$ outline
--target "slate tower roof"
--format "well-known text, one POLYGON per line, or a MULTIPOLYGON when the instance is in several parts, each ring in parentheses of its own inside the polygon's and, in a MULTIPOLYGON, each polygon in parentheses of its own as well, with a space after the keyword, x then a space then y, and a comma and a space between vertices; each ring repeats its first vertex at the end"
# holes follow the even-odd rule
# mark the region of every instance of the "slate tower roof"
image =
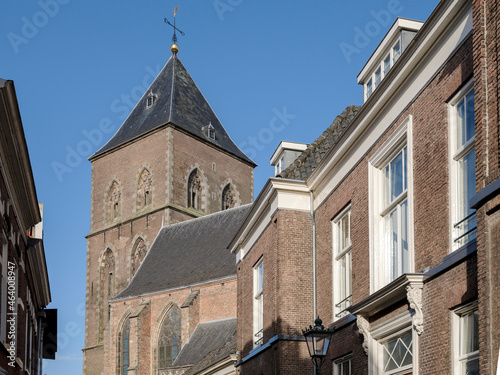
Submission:
POLYGON ((126 289, 116 296, 116 299, 133 297, 187 286, 236 275, 236 267, 234 255, 226 248, 248 213, 252 204, 248 204, 239 207, 217 212, 206 216, 166 226, 161 229, 142 263, 126 289))
POLYGON ((230 137, 203 95, 177 55, 173 54, 157 77, 147 90, 114 136, 99 150, 89 158, 91 160, 121 146, 162 127, 171 126, 191 135, 205 143, 211 144, 216 148, 232 155, 253 167, 257 165, 237 147, 230 137), (209 136, 208 128, 211 123, 215 134, 215 140, 209 136))

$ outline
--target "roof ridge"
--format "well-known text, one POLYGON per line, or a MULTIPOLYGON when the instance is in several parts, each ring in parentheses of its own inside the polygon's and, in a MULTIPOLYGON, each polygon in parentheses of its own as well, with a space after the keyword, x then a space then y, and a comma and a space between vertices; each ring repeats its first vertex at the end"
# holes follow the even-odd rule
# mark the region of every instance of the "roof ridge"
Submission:
POLYGON ((248 203, 243 205, 211 213, 206 215, 191 219, 180 222, 169 224, 162 227, 159 232, 157 236, 159 236, 161 232, 165 229, 170 228, 175 228, 187 225, 191 223, 195 220, 198 222, 208 218, 212 218, 218 215, 226 214, 235 210, 238 210, 244 208, 253 204, 254 203, 248 203))
POLYGON ((223 318, 209 321, 203 322, 199 322, 197 325, 197 327, 202 324, 212 324, 225 321, 233 320, 237 320, 237 317, 230 317, 228 318, 223 318))
POLYGON ((173 59, 172 78, 171 91, 170 104, 169 111, 168 122, 171 122, 172 120, 173 106, 173 100, 175 81, 175 72, 176 64, 175 66, 176 58, 176 54, 174 54, 171 58, 173 59))

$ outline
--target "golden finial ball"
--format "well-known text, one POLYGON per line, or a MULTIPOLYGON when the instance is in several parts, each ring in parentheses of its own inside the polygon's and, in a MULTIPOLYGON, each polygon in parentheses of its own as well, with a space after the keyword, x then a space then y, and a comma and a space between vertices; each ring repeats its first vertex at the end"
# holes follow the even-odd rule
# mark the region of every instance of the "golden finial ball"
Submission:
POLYGON ((171 52, 175 54, 178 53, 179 49, 179 46, 175 43, 174 42, 171 46, 170 51, 171 49, 171 52))

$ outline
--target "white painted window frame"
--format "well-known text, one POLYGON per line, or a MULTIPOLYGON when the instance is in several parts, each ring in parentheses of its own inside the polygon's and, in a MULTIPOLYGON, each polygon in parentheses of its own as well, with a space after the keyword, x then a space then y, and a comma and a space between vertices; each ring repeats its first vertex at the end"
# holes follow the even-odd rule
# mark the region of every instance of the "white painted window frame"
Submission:
POLYGON ((384 216, 392 211, 386 208, 385 197, 385 185, 384 168, 403 148, 407 147, 407 189, 405 197, 399 197, 398 202, 402 199, 407 199, 408 273, 414 272, 414 243, 413 204, 413 150, 412 127, 412 115, 409 115, 402 123, 378 149, 370 159, 368 168, 369 176, 369 214, 370 236, 370 289, 372 293, 378 290, 392 281, 389 274, 390 266, 390 258, 387 254, 389 250, 386 241, 386 221, 384 216))
POLYGON ((333 371, 333 375, 343 375, 343 371, 342 371, 344 366, 349 366, 349 370, 348 374, 351 375, 352 373, 352 353, 349 354, 335 360, 334 361, 333 371))
POLYGON ((402 36, 401 32, 398 36, 398 37, 392 45, 390 50, 391 56, 391 67, 398 61, 402 54, 402 39, 401 34, 402 36), (396 47, 399 42, 399 56, 396 58, 394 54, 395 47, 396 47))
MULTIPOLYGON (((332 221, 333 253, 333 280, 334 284, 332 289, 333 293, 333 311, 334 321, 343 317, 336 317, 342 309, 336 306, 339 303, 346 297, 342 298, 340 289, 341 283, 341 278, 345 275, 345 285, 349 285, 350 291, 352 295, 352 261, 351 222, 351 207, 350 204, 342 210, 332 221), (341 249, 341 234, 342 228, 341 226, 342 220, 347 214, 349 221, 349 243, 345 248, 341 249), (349 271, 344 275, 342 274, 340 266, 340 261, 344 258, 346 258, 346 266, 350 264, 349 271)), ((349 302, 346 307, 350 306, 349 302)))
POLYGON ((459 307, 451 312, 452 316, 451 318, 452 324, 452 335, 451 339, 452 345, 452 361, 453 375, 464 375, 462 371, 462 364, 469 361, 479 358, 479 350, 472 352, 462 356, 460 355, 461 321, 462 317, 469 314, 474 311, 478 309, 477 300, 464 306, 459 307))
POLYGON ((263 292, 263 286, 264 282, 263 278, 263 257, 261 257, 253 267, 253 323, 252 340, 254 348, 258 346, 263 344, 262 336, 263 336, 263 292), (256 343, 260 340, 260 344, 256 343), (260 274, 260 268, 262 271, 260 274))
POLYGON ((450 231, 449 229, 450 253, 462 246, 454 241, 457 232, 453 226, 462 218, 459 218, 459 184, 461 183, 459 180, 460 175, 459 170, 459 161, 473 149, 475 148, 475 136, 458 150, 457 143, 458 132, 457 125, 457 106, 466 95, 473 90, 473 79, 472 79, 459 90, 448 104, 449 144, 449 164, 450 178, 449 182, 450 188, 450 199, 449 203, 450 209, 450 231))
POLYGON ((389 374, 394 375, 404 374, 411 370, 413 375, 418 375, 419 362, 418 357, 418 344, 419 336, 412 327, 412 319, 410 311, 407 310, 389 319, 378 325, 373 326, 370 331, 371 337, 368 342, 368 350, 369 356, 368 360, 369 368, 368 375, 385 375, 389 374), (384 351, 384 344, 399 337, 403 336, 409 333, 410 331, 412 335, 412 366, 386 373, 383 371, 384 351))
POLYGON ((282 172, 283 167, 284 163, 284 155, 282 155, 279 159, 275 166, 275 176, 282 172))
POLYGON ((380 84, 387 74, 392 68, 397 61, 398 60, 394 60, 394 48, 399 42, 400 46, 400 53, 398 59, 401 57, 402 53, 401 51, 402 45, 402 36, 401 32, 400 32, 387 53, 383 55, 385 57, 376 66, 370 75, 368 81, 364 85, 364 101, 368 100, 375 90, 380 84), (389 56, 389 68, 386 73, 384 64, 389 56), (377 84, 376 79, 376 74, 380 69, 380 80, 377 84))

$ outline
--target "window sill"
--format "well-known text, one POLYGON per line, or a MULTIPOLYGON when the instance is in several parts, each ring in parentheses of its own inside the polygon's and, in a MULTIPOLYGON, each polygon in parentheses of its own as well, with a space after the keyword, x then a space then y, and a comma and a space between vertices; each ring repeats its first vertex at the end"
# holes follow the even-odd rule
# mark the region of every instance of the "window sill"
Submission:
POLYGON ((443 262, 439 265, 430 270, 425 273, 426 280, 433 278, 454 267, 459 263, 463 261, 471 256, 476 253, 477 249, 477 243, 475 239, 465 245, 459 248, 453 252, 449 254, 443 258, 443 262))
POLYGON ((356 318, 353 314, 349 314, 347 315, 338 319, 328 326, 329 329, 333 329, 336 331, 341 329, 347 326, 356 320, 356 318))

